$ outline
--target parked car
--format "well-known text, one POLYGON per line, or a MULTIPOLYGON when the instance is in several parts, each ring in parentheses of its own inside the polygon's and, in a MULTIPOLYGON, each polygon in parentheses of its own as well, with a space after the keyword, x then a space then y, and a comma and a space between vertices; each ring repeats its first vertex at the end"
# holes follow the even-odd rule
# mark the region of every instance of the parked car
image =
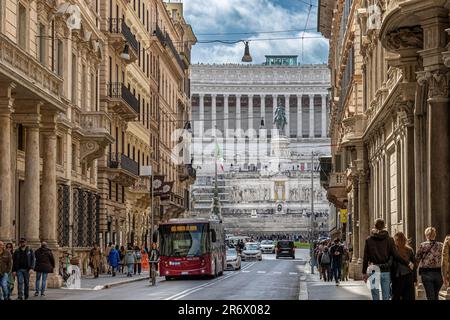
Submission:
POLYGON ((275 242, 272 240, 264 240, 262 241, 261 242, 261 249, 263 253, 275 253, 275 242))
POLYGON ((242 260, 245 261, 249 260, 256 259, 260 261, 262 260, 262 253, 257 243, 253 242, 250 242, 246 243, 241 255, 242 260))
POLYGON ((226 270, 237 270, 241 269, 241 256, 240 256, 235 248, 228 248, 226 252, 226 270))
POLYGON ((280 257, 290 257, 295 260, 295 248, 294 241, 290 240, 281 240, 277 242, 276 247, 276 260, 280 257))

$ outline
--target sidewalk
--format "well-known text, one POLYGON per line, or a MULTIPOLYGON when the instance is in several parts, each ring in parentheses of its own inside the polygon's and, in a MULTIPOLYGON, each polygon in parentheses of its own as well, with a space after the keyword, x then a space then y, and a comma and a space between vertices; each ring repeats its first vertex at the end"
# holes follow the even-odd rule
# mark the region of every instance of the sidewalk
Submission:
MULTIPOLYGON (((81 279, 81 288, 77 290, 99 290, 108 288, 124 284, 142 280, 149 279, 149 271, 145 271, 138 275, 134 275, 131 277, 127 277, 126 274, 117 273, 115 277, 110 276, 112 275, 105 274, 99 275, 99 278, 93 278, 92 276, 86 277, 83 276, 81 279)), ((70 289, 63 287, 60 289, 73 290, 75 289, 70 289)))
POLYGON ((311 268, 308 260, 304 268, 304 272, 300 277, 300 287, 299 300, 371 300, 371 294, 365 283, 362 281, 353 281, 353 280, 342 282, 341 281, 339 286, 335 286, 335 282, 325 282, 319 278, 318 270, 314 267, 314 274, 311 274, 311 268))

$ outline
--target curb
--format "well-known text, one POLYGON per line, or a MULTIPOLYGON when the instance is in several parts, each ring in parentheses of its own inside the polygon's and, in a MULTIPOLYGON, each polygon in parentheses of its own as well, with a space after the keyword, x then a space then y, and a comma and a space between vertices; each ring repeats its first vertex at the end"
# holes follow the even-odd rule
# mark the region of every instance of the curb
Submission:
POLYGON ((124 281, 119 281, 112 283, 99 286, 97 286, 92 290, 99 290, 106 289, 121 285, 135 282, 145 280, 149 280, 148 276, 144 278, 137 278, 131 279, 124 281))
POLYGON ((309 300, 308 294, 307 283, 306 281, 307 279, 306 275, 301 275, 300 278, 300 283, 298 300, 306 301, 309 300))

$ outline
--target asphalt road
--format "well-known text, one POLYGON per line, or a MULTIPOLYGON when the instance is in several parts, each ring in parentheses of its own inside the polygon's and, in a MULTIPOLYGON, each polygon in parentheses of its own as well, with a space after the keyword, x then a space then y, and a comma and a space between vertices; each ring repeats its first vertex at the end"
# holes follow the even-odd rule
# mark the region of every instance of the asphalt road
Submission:
POLYGON ((155 287, 150 286, 146 280, 135 282, 101 290, 66 290, 60 289, 48 290, 46 297, 32 298, 30 300, 238 300, 297 300, 299 295, 300 277, 306 262, 303 253, 298 250, 296 254, 296 259, 275 259, 275 255, 271 254, 263 255, 263 261, 243 262, 241 270, 237 271, 226 271, 223 276, 213 279, 193 279, 165 281, 162 277, 155 287))

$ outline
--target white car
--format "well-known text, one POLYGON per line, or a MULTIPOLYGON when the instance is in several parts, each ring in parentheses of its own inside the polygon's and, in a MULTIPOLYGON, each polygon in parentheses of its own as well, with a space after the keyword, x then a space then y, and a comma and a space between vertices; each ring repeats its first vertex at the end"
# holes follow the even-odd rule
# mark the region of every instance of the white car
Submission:
POLYGON ((226 270, 237 270, 241 269, 241 258, 236 249, 232 248, 228 248, 226 254, 226 270))
POLYGON ((261 249, 263 253, 275 253, 275 245, 274 241, 270 240, 265 240, 261 241, 261 249))
POLYGON ((243 261, 252 260, 257 260, 261 261, 262 259, 262 253, 260 248, 258 244, 254 242, 249 242, 247 243, 246 243, 241 255, 241 257, 243 261))

